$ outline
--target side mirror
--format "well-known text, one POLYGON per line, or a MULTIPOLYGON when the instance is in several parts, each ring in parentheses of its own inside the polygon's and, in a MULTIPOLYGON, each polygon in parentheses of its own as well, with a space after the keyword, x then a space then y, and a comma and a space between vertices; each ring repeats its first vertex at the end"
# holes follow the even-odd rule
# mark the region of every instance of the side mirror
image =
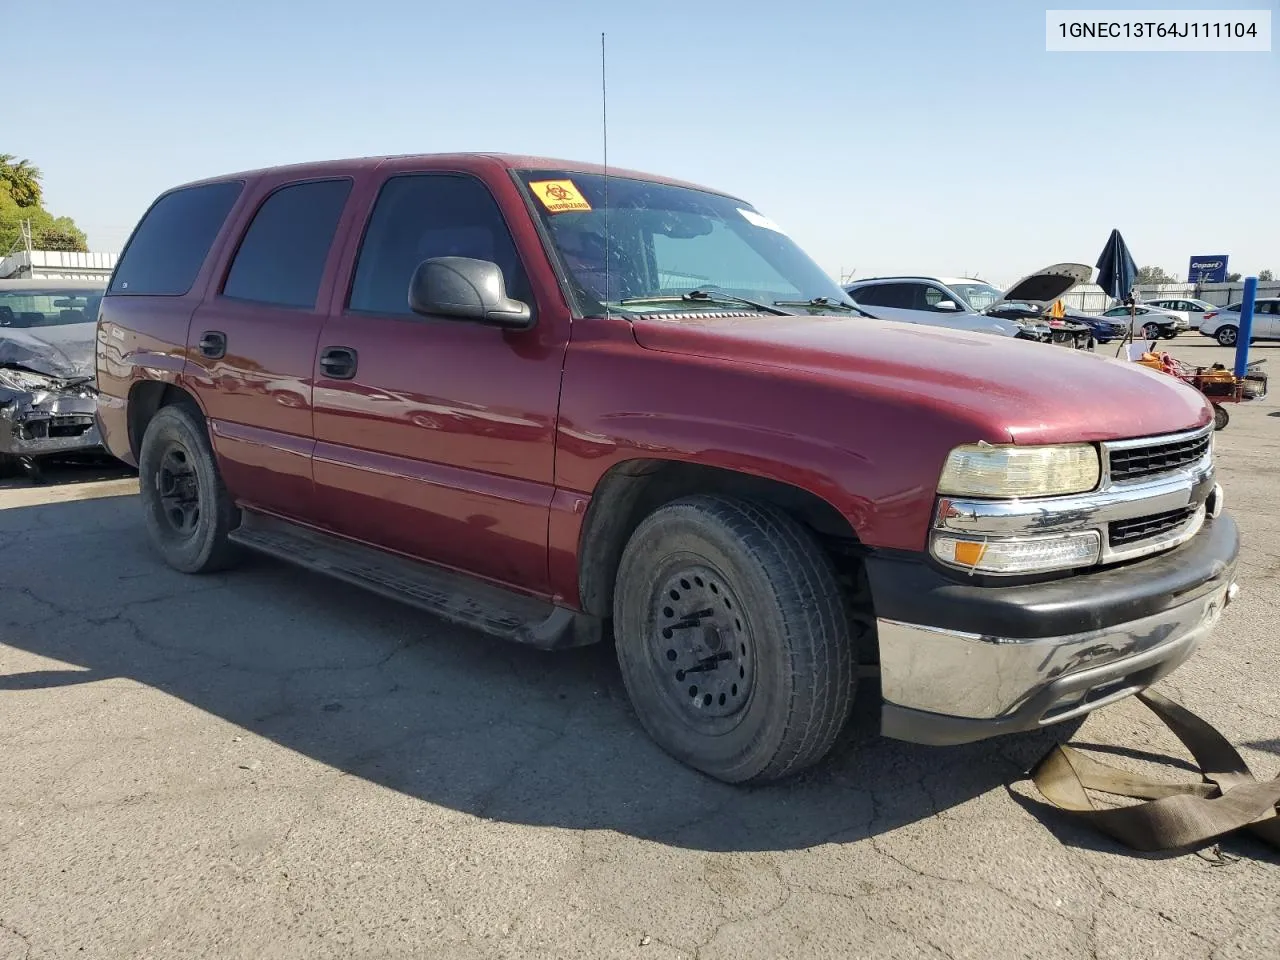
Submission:
POLYGON ((409 285, 408 298, 410 309, 419 315, 436 316, 478 322, 510 329, 528 329, 532 324, 532 313, 528 304, 507 297, 502 271, 494 262, 462 257, 436 257, 422 262, 415 271, 409 285))
POLYGON ((959 309, 958 305, 952 300, 948 299, 944 299, 934 305, 934 309, 938 311, 951 312, 958 311, 959 309))

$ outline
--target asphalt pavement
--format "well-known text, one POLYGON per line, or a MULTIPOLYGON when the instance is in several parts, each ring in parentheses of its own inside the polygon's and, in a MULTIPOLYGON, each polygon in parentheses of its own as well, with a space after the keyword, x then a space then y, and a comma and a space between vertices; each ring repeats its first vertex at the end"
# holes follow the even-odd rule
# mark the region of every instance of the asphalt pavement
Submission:
MULTIPOLYGON (((1190 779, 1184 751, 1140 704, 1131 700, 1100 710, 1077 728, 940 750, 877 739, 870 697, 828 762, 792 782, 749 790, 721 785, 679 766, 650 743, 634 720, 608 647, 547 654, 490 640, 346 586, 264 558, 217 576, 187 577, 166 569, 147 548, 132 477, 126 471, 65 469, 38 488, 13 479, 0 483, 0 960, 51 958, 680 958, 1184 958, 1273 960, 1280 955, 1280 855, 1246 836, 1182 855, 1138 855, 1039 805, 1025 772, 1060 736, 1097 747, 1109 761, 1190 779), (1183 767, 1151 766, 1151 755, 1175 758, 1183 767)), ((1234 405, 1230 425, 1216 436, 1221 480, 1244 537, 1240 597, 1196 656, 1159 688, 1210 721, 1238 746, 1260 779, 1280 772, 1280 584, 1280 399, 1234 405)), ((1229 361, 1228 351, 1184 335, 1173 352, 1194 362, 1229 361)), ((1258 346, 1260 356, 1280 373, 1280 347, 1258 346)))

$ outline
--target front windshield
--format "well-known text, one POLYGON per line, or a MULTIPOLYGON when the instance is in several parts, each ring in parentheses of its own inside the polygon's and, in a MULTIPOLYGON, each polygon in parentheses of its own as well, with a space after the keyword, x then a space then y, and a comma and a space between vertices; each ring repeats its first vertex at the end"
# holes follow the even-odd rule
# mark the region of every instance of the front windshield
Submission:
POLYGON ((1001 299, 1003 293, 989 284, 981 282, 971 282, 973 283, 948 284, 949 289, 957 293, 974 311, 980 311, 992 305, 1001 299))
POLYGON ((533 195, 532 206, 555 245, 586 315, 603 315, 605 303, 611 312, 647 313, 668 311, 753 309, 745 304, 725 302, 724 298, 737 297, 772 306, 781 302, 789 312, 841 304, 853 308, 852 300, 788 237, 746 203, 699 190, 613 176, 607 178, 608 216, 608 280, 606 292, 605 179, 601 175, 539 170, 519 174, 533 195), (702 291, 710 298, 683 302, 681 295, 702 291))
POLYGON ((103 292, 101 288, 80 289, 46 289, 0 290, 0 328, 33 328, 95 322, 103 292))

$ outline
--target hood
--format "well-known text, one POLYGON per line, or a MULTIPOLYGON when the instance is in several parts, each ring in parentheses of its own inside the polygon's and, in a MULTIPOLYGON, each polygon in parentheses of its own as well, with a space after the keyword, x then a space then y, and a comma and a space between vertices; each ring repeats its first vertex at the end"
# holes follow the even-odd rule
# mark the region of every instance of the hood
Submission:
POLYGON ((1051 304, 1080 283, 1088 282, 1094 269, 1085 264, 1059 263, 1042 269, 1019 280, 1003 293, 1001 302, 1022 302, 1043 305, 1051 304))
MULTIPOLYGON (((848 380, 852 393, 863 385, 869 394, 891 392, 943 408, 953 408, 1020 443, 1091 441, 1137 437, 1190 429, 1210 423, 1212 410, 1202 394, 1171 376, 1114 358, 1020 340, 899 322, 839 317, 779 317, 696 314, 637 317, 632 324, 637 343, 650 350, 753 364, 782 371, 848 380)), ((781 378, 762 381, 762 390, 781 378)))
POLYGON ((79 323, 41 328, 35 331, 24 328, 0 328, 0 367, 17 367, 62 380, 92 379, 95 375, 95 325, 79 323))

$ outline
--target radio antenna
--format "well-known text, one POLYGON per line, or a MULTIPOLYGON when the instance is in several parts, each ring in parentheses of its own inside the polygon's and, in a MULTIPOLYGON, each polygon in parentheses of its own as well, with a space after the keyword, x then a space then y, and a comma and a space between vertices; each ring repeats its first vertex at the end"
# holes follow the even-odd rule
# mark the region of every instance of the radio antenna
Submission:
POLYGON ((610 241, 609 218, 608 179, 607 114, 607 82, 605 32, 601 32, 601 75, 602 97, 602 137, 603 159, 603 193, 604 211, 603 215, 605 238, 604 246, 605 274, 604 307, 606 320, 609 316, 610 276, 610 241))

